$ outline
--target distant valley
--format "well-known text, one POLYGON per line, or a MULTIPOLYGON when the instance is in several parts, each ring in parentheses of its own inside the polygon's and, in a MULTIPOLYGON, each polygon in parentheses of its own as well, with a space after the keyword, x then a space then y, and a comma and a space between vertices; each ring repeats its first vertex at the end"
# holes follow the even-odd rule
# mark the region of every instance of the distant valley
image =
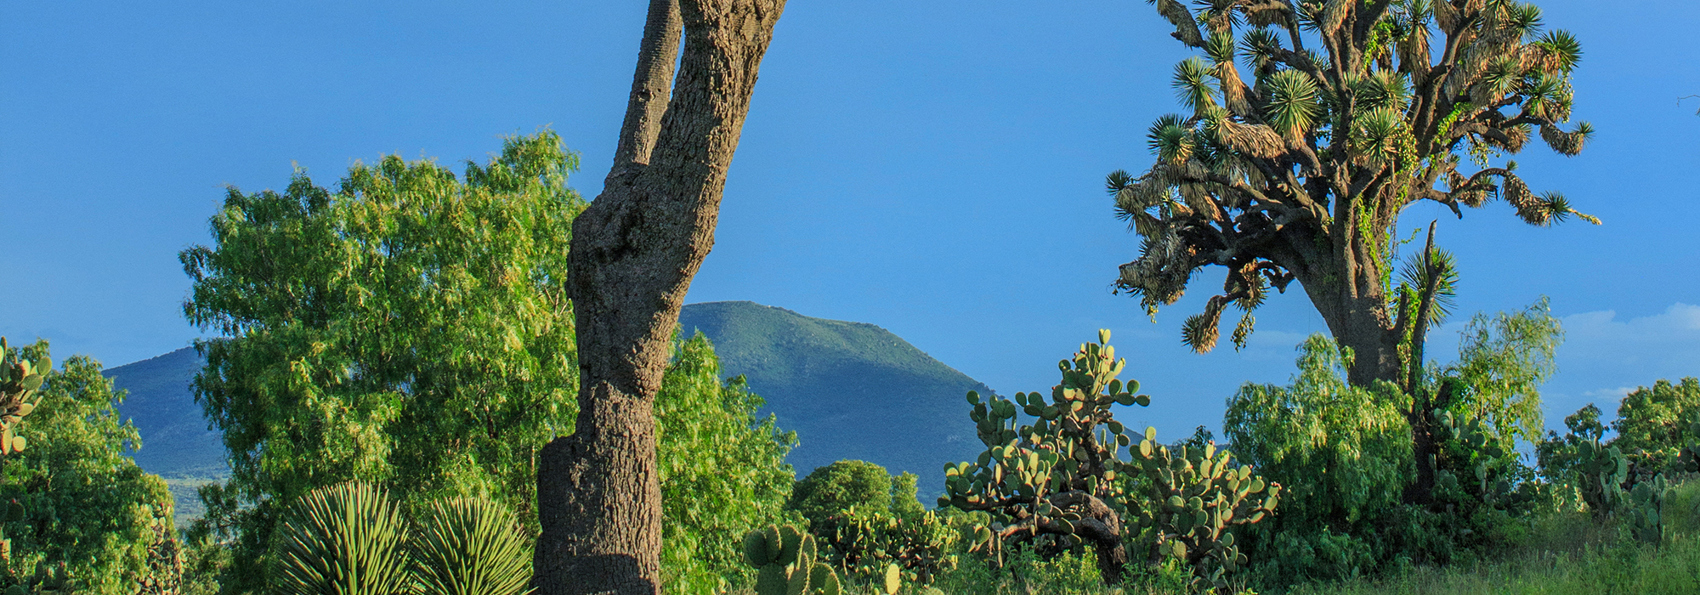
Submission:
MULTIPOLYGON (((785 309, 741 301, 685 305, 680 317, 681 333, 688 336, 699 330, 714 343, 725 375, 745 375, 752 390, 768 402, 762 413, 776 415, 780 429, 797 431, 801 443, 787 458, 800 476, 837 459, 860 459, 880 464, 895 473, 909 471, 919 475, 923 503, 942 491, 942 465, 975 457, 980 450, 963 396, 971 389, 990 394, 991 389, 928 355, 883 328, 871 324, 812 318, 785 309)), ((229 476, 220 434, 209 428, 190 386, 203 361, 191 347, 104 371, 128 396, 118 409, 135 422, 144 446, 133 455, 143 469, 161 476, 172 486, 181 519, 200 515, 196 487, 229 476)))

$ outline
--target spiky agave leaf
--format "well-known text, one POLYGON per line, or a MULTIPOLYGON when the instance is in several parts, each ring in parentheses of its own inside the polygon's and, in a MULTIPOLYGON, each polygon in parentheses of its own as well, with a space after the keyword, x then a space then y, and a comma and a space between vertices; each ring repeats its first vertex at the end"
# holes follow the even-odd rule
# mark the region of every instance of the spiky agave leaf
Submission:
POLYGON ((1404 74, 1395 71, 1379 70, 1361 79, 1353 86, 1357 101, 1369 109, 1390 108, 1402 111, 1408 107, 1411 94, 1410 88, 1404 74))
POLYGON ((1354 120, 1350 146, 1357 161, 1364 163, 1397 163, 1401 149, 1401 140, 1405 134, 1405 122, 1400 111, 1390 108, 1380 108, 1360 115, 1354 120))
POLYGON ((1245 54, 1247 58, 1247 64, 1254 72, 1263 70, 1283 47, 1276 33, 1268 28, 1259 28, 1246 33, 1242 38, 1240 48, 1245 54))
POLYGON ((279 532, 276 586, 281 593, 304 595, 389 595, 404 592, 408 583, 407 557, 403 547, 404 526, 398 509, 385 490, 364 482, 350 482, 316 489, 299 498, 279 532))
POLYGON ((1540 8, 1533 4, 1513 1, 1503 4, 1504 15, 1501 27, 1520 38, 1531 38, 1540 32, 1543 20, 1540 8))
POLYGON ((1582 51, 1579 40, 1567 30, 1554 30, 1546 33, 1529 47, 1538 51, 1542 56, 1541 66, 1544 71, 1569 74, 1579 63, 1582 56, 1582 51))
POLYGON ((1184 161, 1191 157, 1194 146, 1191 129, 1179 115, 1170 114, 1161 117, 1153 124, 1148 132, 1148 147, 1158 158, 1160 162, 1175 163, 1184 161))
POLYGON ((1212 76, 1211 67, 1201 58, 1193 56, 1177 64, 1175 68, 1172 83, 1177 99, 1188 108, 1196 112, 1215 105, 1216 90, 1210 85, 1209 80, 1212 76))
POLYGON ((514 595, 527 592, 532 573, 532 556, 525 537, 513 513, 498 503, 479 498, 455 498, 431 503, 413 544, 414 570, 423 592, 429 595, 514 595))
POLYGON ((1531 115, 1557 121, 1565 120, 1569 112, 1569 94, 1564 81, 1556 75, 1542 73, 1525 82, 1519 94, 1524 95, 1523 110, 1531 115))
POLYGON ((1596 217, 1578 211, 1571 207, 1566 197, 1561 192, 1550 191, 1542 194, 1540 200, 1549 214, 1549 221, 1554 223, 1563 221, 1572 215, 1596 225, 1600 225, 1601 221, 1596 217))
POLYGON ((1288 69, 1276 72, 1267 78, 1267 103, 1264 109, 1266 118, 1274 130, 1288 138, 1296 139, 1301 137, 1315 125, 1320 110, 1317 85, 1310 75, 1297 70, 1288 69))
POLYGON ((1419 298, 1432 287, 1431 304, 1425 322, 1430 329, 1438 327, 1452 312, 1456 304, 1456 291, 1459 277, 1454 256, 1445 250, 1434 248, 1418 254, 1407 260, 1401 271, 1401 276, 1405 284, 1417 292, 1419 298))

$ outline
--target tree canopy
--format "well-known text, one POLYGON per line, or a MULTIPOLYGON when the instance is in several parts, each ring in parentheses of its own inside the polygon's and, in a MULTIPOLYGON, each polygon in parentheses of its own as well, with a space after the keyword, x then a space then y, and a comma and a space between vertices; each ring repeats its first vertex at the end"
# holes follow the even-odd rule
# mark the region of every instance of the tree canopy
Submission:
MULTIPOLYGON (((85 356, 74 356, 66 360, 60 370, 46 372, 39 405, 19 426, 19 435, 26 437, 28 448, 8 456, 0 482, 0 502, 22 504, 24 517, 0 525, 11 544, 11 559, 0 559, 0 583, 33 577, 39 567, 61 566, 69 588, 78 593, 133 594, 138 585, 174 585, 180 565, 172 511, 172 496, 163 480, 140 469, 126 453, 142 446, 135 427, 115 410, 124 397, 101 372, 101 364, 85 356)), ((18 350, 30 361, 48 354, 48 342, 41 341, 18 350)))
POLYGON ((1121 266, 1117 289, 1139 297, 1148 313, 1178 301, 1200 268, 1219 265, 1228 271, 1222 290, 1183 325, 1183 341, 1199 352, 1218 344, 1220 320, 1229 304, 1244 311, 1230 338, 1243 346, 1270 288, 1283 292, 1295 279, 1301 284, 1336 338, 1358 354, 1348 376, 1354 384, 1396 379, 1402 362, 1398 347, 1414 325, 1415 287, 1394 288, 1398 220, 1405 207, 1427 199, 1458 213, 1503 198, 1527 224, 1546 226, 1574 216, 1598 224, 1554 191, 1536 195, 1515 172, 1514 156, 1535 136, 1561 155, 1577 155, 1593 130, 1585 123, 1567 128, 1573 105, 1571 77, 1583 54, 1576 38, 1564 30, 1546 30, 1538 6, 1513 0, 1203 0, 1190 12, 1179 0, 1154 0, 1159 13, 1174 26, 1174 38, 1203 53, 1177 64, 1171 84, 1186 112, 1161 116, 1150 128, 1146 143, 1157 160, 1143 175, 1117 171, 1106 178, 1118 216, 1143 238, 1139 258, 1121 266))
POLYGON ((462 180, 437 163, 386 157, 375 165, 355 164, 333 193, 298 170, 284 193, 229 190, 223 209, 212 218, 213 246, 193 246, 180 256, 195 286, 183 309, 190 322, 223 335, 197 343, 208 362, 195 381, 196 394, 231 454, 232 476, 220 497, 242 504, 232 520, 239 529, 235 576, 257 581, 255 568, 284 504, 317 487, 354 479, 386 483, 405 501, 444 496, 486 495, 508 505, 535 532, 534 463, 536 448, 572 428, 576 376, 572 311, 563 289, 570 222, 585 203, 565 183, 578 161, 552 132, 507 139, 502 154, 484 165, 468 163, 462 180))

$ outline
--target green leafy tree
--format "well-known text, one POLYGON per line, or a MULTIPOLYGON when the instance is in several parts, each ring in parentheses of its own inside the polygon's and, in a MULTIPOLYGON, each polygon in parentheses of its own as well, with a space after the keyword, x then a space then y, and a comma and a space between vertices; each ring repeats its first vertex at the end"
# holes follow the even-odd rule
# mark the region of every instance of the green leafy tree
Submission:
POLYGON ((699 332, 689 340, 676 342, 674 357, 656 397, 657 455, 663 506, 662 575, 666 589, 700 594, 753 583, 756 571, 739 560, 740 543, 747 532, 781 517, 795 473, 783 459, 795 442, 795 434, 777 430, 774 416, 756 417, 763 400, 750 391, 742 376, 722 379, 719 361, 709 340, 699 332))
POLYGON ((223 436, 231 457, 232 477, 211 500, 207 522, 235 542, 224 588, 232 592, 256 590, 263 584, 262 560, 283 505, 315 488, 355 479, 385 484, 408 506, 439 497, 487 494, 517 512, 530 531, 536 532, 535 461, 538 447, 572 428, 576 375, 572 310, 563 288, 571 219, 585 204, 565 183, 577 162, 553 132, 507 139, 501 154, 483 166, 468 162, 463 178, 430 161, 406 162, 394 156, 352 167, 335 192, 316 185, 298 170, 286 191, 248 194, 232 188, 212 224, 214 244, 186 249, 180 257, 194 284, 184 312, 191 322, 224 335, 197 344, 208 361, 194 383, 197 397, 223 436))
POLYGON ((1643 386, 1628 394, 1621 403, 1612 426, 1618 434, 1611 442, 1632 459, 1638 476, 1648 477, 1657 473, 1677 470, 1680 452, 1690 441, 1700 437, 1693 433, 1693 423, 1700 420, 1700 380, 1689 376, 1675 383, 1662 379, 1650 387, 1643 386))
MULTIPOLYGON (((11 556, 3 570, 14 580, 29 580, 39 567, 55 568, 74 592, 130 595, 140 585, 173 588, 182 569, 172 519, 172 496, 162 479, 142 471, 124 452, 142 447, 135 426, 119 416, 115 406, 124 399, 123 391, 114 392, 111 381, 101 375, 101 364, 85 356, 72 356, 56 371, 44 370, 37 409, 14 430, 27 441, 27 449, 9 455, 0 477, 0 502, 20 502, 23 515, 4 523, 4 534, 11 542, 11 556)), ((48 355, 48 343, 40 340, 26 348, 10 350, 13 357, 38 362, 48 355)))
POLYGON ((795 483, 788 507, 801 513, 810 523, 811 530, 817 530, 826 525, 830 517, 843 513, 853 507, 865 513, 889 514, 894 501, 893 478, 884 467, 870 462, 857 460, 840 460, 814 470, 795 483))
POLYGON ((1147 142, 1157 160, 1145 174, 1111 173, 1106 181, 1119 216, 1144 238, 1138 259, 1121 266, 1117 288, 1140 297, 1148 313, 1178 301, 1199 269, 1215 265, 1228 269, 1223 289, 1183 325, 1183 340, 1200 353, 1216 346, 1221 318, 1230 304, 1244 311, 1231 336, 1236 346, 1243 345, 1268 294, 1298 280, 1336 340, 1357 354, 1347 374, 1352 385, 1367 386, 1374 380, 1399 381, 1402 347, 1417 321, 1416 311, 1393 286, 1398 217, 1408 205, 1428 199, 1457 212, 1501 198, 1528 224, 1546 226, 1574 216, 1593 222, 1558 193, 1534 194, 1504 158, 1520 152, 1534 136, 1562 155, 1577 155, 1592 131, 1586 123, 1566 130, 1572 104, 1571 76, 1581 57, 1580 43, 1566 30, 1545 30, 1537 6, 1513 0, 1208 0, 1190 10, 1178 0, 1149 0, 1175 28, 1174 38, 1204 54, 1177 64, 1172 84, 1187 113, 1164 115, 1151 126, 1147 142))

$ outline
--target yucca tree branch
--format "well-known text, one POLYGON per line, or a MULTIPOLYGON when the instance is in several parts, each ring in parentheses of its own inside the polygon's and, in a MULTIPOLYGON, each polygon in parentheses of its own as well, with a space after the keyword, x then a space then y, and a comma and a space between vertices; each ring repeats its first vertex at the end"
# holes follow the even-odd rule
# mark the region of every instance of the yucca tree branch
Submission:
MULTIPOLYGON (((1212 297, 1204 318, 1214 323, 1224 302, 1257 275, 1299 280, 1336 337, 1359 353, 1350 373, 1353 383, 1398 379, 1397 296, 1390 286, 1392 241, 1401 208, 1416 200, 1435 200, 1457 213, 1501 197, 1529 224, 1546 225, 1573 215, 1591 221, 1555 192, 1537 196, 1507 168, 1488 164, 1523 149, 1537 129, 1544 143, 1563 155, 1577 155, 1591 131, 1586 125, 1564 130, 1571 103, 1570 73, 1580 56, 1579 44, 1561 30, 1541 36, 1539 10, 1519 0, 1229 0, 1198 4, 1194 14, 1176 0, 1153 0, 1162 16, 1176 27, 1174 37, 1210 56, 1177 66, 1176 82, 1192 114, 1161 118, 1148 139, 1159 160, 1147 175, 1113 174, 1118 211, 1144 238, 1139 259, 1122 266, 1117 288, 1140 297, 1148 313, 1179 299, 1194 271, 1210 264, 1258 273, 1232 273, 1223 293, 1212 297), (1243 80, 1233 56, 1245 52, 1251 81, 1243 80), (1466 159, 1481 166, 1476 173, 1458 171, 1466 159)), ((1189 321, 1187 343, 1201 352, 1211 347, 1193 339, 1216 337, 1189 321)))

